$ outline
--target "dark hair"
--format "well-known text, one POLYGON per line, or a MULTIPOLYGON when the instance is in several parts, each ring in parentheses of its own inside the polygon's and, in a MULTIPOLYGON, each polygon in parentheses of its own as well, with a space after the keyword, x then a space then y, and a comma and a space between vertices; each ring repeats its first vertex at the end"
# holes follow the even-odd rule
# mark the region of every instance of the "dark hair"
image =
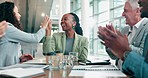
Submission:
POLYGON ((146 12, 142 11, 144 12, 141 12, 141 18, 145 18, 144 17, 148 18, 148 12, 144 11, 146 12))
POLYGON ((77 34, 82 35, 83 35, 83 31, 81 27, 80 28, 79 17, 74 13, 68 13, 74 16, 74 21, 76 22, 75 31, 77 34))
POLYGON ((12 24, 17 28, 21 30, 22 30, 22 28, 19 21, 17 19, 14 12, 14 8, 15 6, 13 2, 4 2, 0 4, 0 22, 4 20, 12 24))
POLYGON ((139 0, 138 3, 140 7, 144 7, 141 9, 141 18, 145 18, 144 17, 148 18, 148 7, 147 9, 148 5, 148 2, 146 2, 148 1, 142 2, 139 0))

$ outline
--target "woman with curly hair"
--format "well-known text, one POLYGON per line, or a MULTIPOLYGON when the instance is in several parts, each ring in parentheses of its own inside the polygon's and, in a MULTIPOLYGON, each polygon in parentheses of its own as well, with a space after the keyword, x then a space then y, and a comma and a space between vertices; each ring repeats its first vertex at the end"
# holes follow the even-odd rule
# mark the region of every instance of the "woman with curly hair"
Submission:
POLYGON ((0 58, 1 56, 0 63, 0 67, 2 67, 12 65, 17 63, 26 61, 32 59, 32 56, 27 54, 23 55, 20 58, 19 55, 21 47, 20 43, 24 42, 25 43, 35 43, 40 42, 40 41, 45 35, 45 31, 48 25, 49 22, 50 24, 50 20, 49 17, 45 16, 44 21, 42 23, 41 27, 38 31, 37 33, 33 34, 27 33, 22 31, 22 28, 20 24, 20 19, 21 15, 19 13, 18 9, 13 2, 4 2, 0 4, 0 22, 5 20, 7 22, 8 26, 7 30, 6 31, 5 36, 2 37, 0 41, 0 58))

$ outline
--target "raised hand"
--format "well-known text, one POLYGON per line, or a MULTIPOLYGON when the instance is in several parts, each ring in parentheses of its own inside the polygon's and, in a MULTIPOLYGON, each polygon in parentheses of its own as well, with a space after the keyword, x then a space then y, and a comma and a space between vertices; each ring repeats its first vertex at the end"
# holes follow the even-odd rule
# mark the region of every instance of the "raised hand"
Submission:
POLYGON ((52 21, 53 20, 49 19, 48 25, 46 29, 46 36, 50 36, 51 35, 52 25, 52 21))
POLYGON ((44 18, 43 22, 41 23, 41 27, 46 29, 50 20, 48 16, 46 15, 44 18))

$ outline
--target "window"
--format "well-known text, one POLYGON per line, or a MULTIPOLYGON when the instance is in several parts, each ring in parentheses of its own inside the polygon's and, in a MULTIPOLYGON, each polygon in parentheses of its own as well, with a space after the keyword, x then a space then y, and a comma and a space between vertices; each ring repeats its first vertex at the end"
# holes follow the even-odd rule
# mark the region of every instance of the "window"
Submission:
MULTIPOLYGON (((89 33, 90 31, 89 37, 90 37, 89 41, 90 39, 89 44, 89 55, 99 56, 100 55, 104 56, 108 56, 106 52, 105 51, 105 47, 100 43, 100 39, 97 36, 98 26, 104 26, 110 22, 112 22, 116 28, 122 29, 125 26, 124 19, 122 16, 124 1, 125 0, 89 0, 90 2, 90 6, 89 4, 90 9, 91 13, 90 11, 91 15, 90 18, 94 20, 96 22, 94 22, 95 24, 91 27, 89 33)), ((74 8, 76 9, 72 11, 76 12, 79 15, 81 15, 81 5, 79 8, 79 4, 81 4, 81 0, 74 0, 72 0, 76 2, 77 1, 77 6, 72 6, 77 8, 74 8)))

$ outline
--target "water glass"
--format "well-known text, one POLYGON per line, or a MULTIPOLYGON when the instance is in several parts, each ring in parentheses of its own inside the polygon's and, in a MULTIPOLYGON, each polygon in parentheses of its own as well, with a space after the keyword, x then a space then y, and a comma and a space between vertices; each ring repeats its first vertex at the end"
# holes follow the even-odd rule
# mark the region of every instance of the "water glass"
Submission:
POLYGON ((70 67, 73 67, 73 61, 71 60, 69 55, 64 55, 61 62, 60 63, 60 69, 66 69, 70 67))
POLYGON ((60 59, 59 56, 51 56, 51 59, 50 57, 49 62, 50 70, 58 70, 59 68, 60 63, 60 59))
POLYGON ((70 59, 74 62, 78 62, 78 52, 69 52, 70 59))

